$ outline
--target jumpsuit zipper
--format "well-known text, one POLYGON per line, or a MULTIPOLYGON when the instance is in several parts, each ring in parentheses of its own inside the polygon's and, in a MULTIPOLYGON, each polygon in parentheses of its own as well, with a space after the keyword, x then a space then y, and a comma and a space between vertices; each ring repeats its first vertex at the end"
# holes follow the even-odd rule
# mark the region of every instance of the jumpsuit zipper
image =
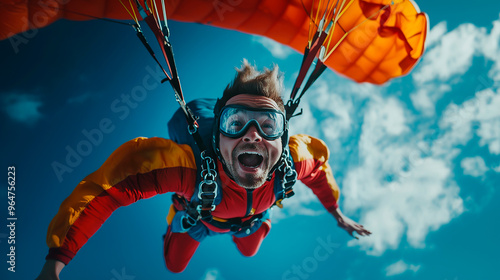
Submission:
POLYGON ((249 216, 251 214, 253 207, 252 209, 253 201, 253 189, 246 189, 247 195, 247 204, 245 216, 249 216))

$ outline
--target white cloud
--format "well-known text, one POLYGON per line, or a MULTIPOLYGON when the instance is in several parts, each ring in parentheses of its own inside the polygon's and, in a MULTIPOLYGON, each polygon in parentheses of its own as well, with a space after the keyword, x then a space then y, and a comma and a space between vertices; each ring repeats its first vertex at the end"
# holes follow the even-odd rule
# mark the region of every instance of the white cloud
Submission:
POLYGON ((447 23, 445 22, 440 22, 433 27, 428 34, 426 40, 426 50, 430 47, 432 47, 440 41, 442 37, 447 31, 447 23))
POLYGON ((401 260, 397 262, 390 265, 385 269, 386 275, 386 276, 390 276, 399 275, 404 273, 407 271, 413 271, 413 273, 415 273, 420 269, 421 265, 407 264, 405 261, 401 260))
POLYGON ((476 94, 476 98, 471 102, 464 105, 464 108, 475 111, 474 118, 475 121, 479 122, 479 127, 476 134, 481 138, 480 143, 483 146, 488 146, 490 153, 498 155, 500 152, 500 109, 500 91, 498 88, 496 94, 488 89, 476 94))
POLYGON ((253 35, 253 41, 258 43, 262 45, 265 48, 269 50, 274 57, 281 59, 285 59, 290 55, 294 53, 294 51, 290 48, 271 39, 265 37, 257 36, 253 35))
POLYGON ((201 280, 223 280, 221 273, 218 269, 214 268, 211 268, 206 270, 204 275, 202 276, 201 280))
POLYGON ((420 111, 426 115, 431 116, 435 114, 434 103, 435 102, 428 94, 432 91, 425 89, 421 88, 416 91, 418 92, 413 93, 410 97, 415 108, 420 111))
POLYGON ((26 124, 31 125, 37 122, 42 116, 38 109, 42 106, 42 102, 34 95, 24 94, 11 94, 4 95, 1 101, 3 109, 8 116, 13 120, 22 123, 26 124))
MULTIPOLYGON (((357 245, 371 254, 380 255, 388 249, 396 249, 404 237, 412 247, 425 247, 424 241, 429 231, 437 230, 441 226, 463 212, 463 202, 459 195, 459 189, 453 181, 449 161, 432 155, 431 148, 437 141, 429 143, 423 140, 425 133, 414 132, 409 127, 416 119, 401 101, 393 97, 382 98, 380 88, 354 84, 341 85, 344 89, 339 89, 337 84, 330 82, 328 87, 321 85, 309 94, 306 112, 310 110, 316 112, 307 116, 307 129, 311 131, 323 131, 320 135, 334 152, 330 162, 345 170, 345 177, 341 185, 342 194, 340 202, 346 214, 361 213, 361 223, 376 234, 369 237, 353 241, 348 245, 357 245), (323 130, 326 123, 322 119, 334 118, 341 124, 334 128, 344 133, 327 134, 323 130), (358 155, 353 166, 341 160, 349 150, 356 150, 358 155), (359 137, 357 148, 352 136, 359 137), (354 94, 342 94, 351 90, 354 94), (337 145, 341 147, 334 150, 337 145)), ((298 208, 297 214, 309 213, 302 204, 318 200, 311 194, 292 206, 298 208)))
POLYGON ((484 175, 488 170, 488 169, 482 157, 477 156, 475 157, 471 157, 462 159, 461 164, 460 164, 464 171, 464 174, 473 176, 474 177, 478 177, 484 175))
POLYGON ((297 113, 300 112, 300 109, 304 109, 301 115, 297 117, 292 118, 290 121, 290 135, 304 133, 315 137, 319 137, 319 133, 317 129, 319 122, 312 114, 311 106, 307 102, 302 102, 299 109, 295 112, 297 113))
POLYGON ((493 61, 494 64, 488 74, 489 77, 496 82, 496 87, 500 86, 500 20, 498 20, 493 22, 493 27, 489 35, 481 36, 479 44, 479 52, 483 54, 487 58, 493 61))
POLYGON ((435 106, 437 101, 442 98, 445 93, 451 91, 450 85, 446 84, 437 84, 439 85, 433 84, 428 83, 426 84, 420 85, 416 92, 411 94, 410 97, 412 101, 414 107, 421 112, 426 116, 435 116, 435 106))
MULTIPOLYGON (((446 23, 442 22, 438 24, 430 31, 426 45, 427 49, 420 64, 415 70, 412 76, 417 86, 418 90, 410 96, 412 100, 414 107, 428 116, 433 116, 436 102, 442 98, 445 94, 451 90, 451 85, 461 82, 461 76, 467 72, 472 64, 472 58, 481 56, 489 60, 493 61, 493 65, 487 75, 499 85, 500 81, 500 20, 493 21, 493 27, 490 33, 484 28, 480 28, 470 24, 463 24, 451 31, 447 33, 446 23)), ((484 78, 480 75, 477 77, 478 87, 483 86, 488 87, 491 85, 482 85, 484 78)))
MULTIPOLYGON (((405 112, 405 108, 394 101, 390 110, 390 97, 376 103, 372 97, 369 109, 366 112, 359 144, 359 166, 349 169, 343 184, 344 204, 349 213, 361 212, 361 222, 375 233, 371 237, 349 242, 350 245, 358 245, 370 254, 379 255, 388 249, 396 249, 404 238, 413 247, 424 247, 427 234, 448 223, 464 211, 464 200, 459 196, 460 190, 452 172, 455 159, 463 147, 477 135, 479 139, 479 145, 487 146, 491 154, 500 154, 500 92, 492 90, 487 83, 479 84, 484 89, 476 93, 474 97, 459 105, 451 104, 447 107, 438 123, 439 129, 435 130, 436 118, 428 118, 435 113, 435 103, 451 90, 450 84, 464 82, 457 76, 465 74, 472 64, 472 56, 481 55, 494 60, 494 65, 500 62, 500 56, 488 55, 498 53, 498 41, 495 41, 500 31, 493 30, 489 36, 485 29, 475 27, 469 24, 465 24, 446 34, 444 24, 432 31, 440 36, 431 36, 435 41, 430 43, 431 48, 425 55, 422 64, 413 75, 414 83, 418 89, 411 97, 414 107, 425 114, 406 117, 408 113, 394 113, 386 115, 400 119, 399 124, 383 125, 388 118, 384 116, 386 110, 405 112), (406 129, 400 129, 411 125, 418 125, 419 129, 408 133, 406 129), (400 133, 391 134, 387 127, 401 127, 394 130, 400 133), (486 40, 488 47, 479 47, 486 40)), ((483 165, 476 160, 476 164, 484 170, 483 165)), ((496 20, 495 29, 500 24, 496 20)))
POLYGON ((430 33, 431 38, 439 37, 439 39, 425 54, 421 62, 421 64, 412 76, 414 80, 417 84, 422 84, 433 80, 448 81, 451 77, 465 73, 472 64, 472 60, 478 41, 478 28, 470 24, 462 24, 456 29, 443 35, 443 27, 433 28, 430 33))
POLYGON ((493 27, 488 36, 486 29, 482 28, 481 30, 483 34, 480 38, 479 48, 481 53, 486 57, 492 60, 497 60, 497 63, 499 58, 500 42, 500 20, 493 21, 493 27))
POLYGON ((293 191, 294 189, 295 195, 291 198, 289 198, 283 201, 283 208, 274 207, 272 211, 272 219, 273 223, 277 223, 281 220, 287 217, 298 215, 307 216, 317 216, 325 213, 325 210, 314 210, 310 207, 311 203, 317 202, 317 198, 309 188, 299 181, 294 185, 293 191))
POLYGON ((392 98, 381 100, 370 103, 366 112, 359 144, 359 166, 348 171, 343 183, 344 207, 350 214, 361 210, 362 216, 361 223, 376 234, 358 241, 349 242, 349 245, 358 245, 369 253, 375 255, 380 255, 389 248, 396 249, 405 235, 408 243, 414 247, 425 247, 424 242, 428 232, 437 229, 442 225, 447 223, 463 211, 463 203, 459 195, 459 188, 450 181, 451 171, 446 160, 428 156, 429 145, 419 145, 418 138, 423 136, 409 131, 407 127, 404 106, 392 98))
POLYGON ((365 99, 380 92, 380 87, 364 84, 356 84, 349 82, 331 73, 325 73, 323 78, 318 80, 308 91, 300 105, 296 113, 303 109, 303 113, 299 117, 291 119, 290 129, 291 135, 298 133, 303 133, 320 138, 328 142, 330 150, 335 153, 341 150, 344 143, 359 126, 358 122, 352 118, 356 118, 358 113, 355 108, 354 102, 365 99))
POLYGON ((500 165, 499 165, 495 167, 492 169, 496 172, 500 173, 500 165))
POLYGON ((351 133, 353 126, 351 116, 354 111, 352 100, 348 99, 348 95, 340 94, 328 87, 327 83, 323 81, 320 81, 317 86, 308 93, 311 100, 312 101, 310 105, 314 111, 321 111, 322 116, 318 118, 320 130, 322 137, 325 141, 328 141, 333 145, 329 147, 335 151, 340 149, 342 144, 341 140, 351 133))
POLYGON ((385 138, 385 136, 397 136, 409 130, 406 124, 406 119, 403 107, 398 100, 394 98, 382 99, 375 97, 370 105, 372 106, 365 115, 363 124, 365 132, 369 134, 368 137, 375 139, 385 138))
POLYGON ((480 145, 487 145, 491 154, 500 154, 500 118, 496 118, 488 121, 481 121, 479 131, 478 129, 477 133, 481 138, 480 145))
POLYGON ((443 114, 444 116, 440 124, 441 130, 448 131, 448 135, 453 135, 447 140, 447 145, 465 144, 470 140, 475 132, 480 139, 480 145, 488 147, 490 153, 498 155, 500 152, 500 109, 500 88, 496 93, 491 89, 486 89, 477 93, 474 98, 468 100, 459 106, 454 104, 449 105, 443 114), (475 131, 473 129, 475 125, 478 127, 475 131))
MULTIPOLYGON (((332 152, 330 163, 334 169, 334 173, 342 172, 343 180, 339 182, 342 190, 340 204, 346 214, 358 218, 363 225, 374 233, 370 236, 350 241, 349 246, 357 246, 373 255, 380 255, 391 249, 397 249, 402 242, 414 248, 426 248, 426 236, 465 212, 464 202, 454 172, 457 164, 456 160, 466 146, 474 144, 486 147, 492 155, 500 154, 500 93, 497 84, 492 84, 486 79, 494 77, 468 72, 475 56, 481 56, 494 61, 488 64, 493 70, 500 62, 498 39, 500 32, 500 21, 495 21, 493 30, 488 34, 487 30, 466 23, 448 32, 444 23, 438 25, 431 32, 428 52, 413 74, 413 83, 416 89, 410 96, 412 104, 407 104, 385 91, 393 87, 376 87, 372 85, 341 82, 326 73, 317 86, 311 89, 302 103, 305 114, 296 120, 300 129, 296 132, 305 132, 324 139, 332 152), (463 88, 472 88, 477 91, 474 95, 459 91, 463 88), (477 75, 478 85, 471 84, 473 75, 477 75), (420 112, 412 113, 412 105, 420 112), (481 47, 482 41, 486 46, 481 47)), ((465 169, 472 173, 469 160, 464 161, 465 169)), ((407 264, 405 268, 416 271, 418 267, 407 264)), ((313 197, 307 197, 304 202, 318 201, 313 197)), ((495 171, 500 172, 500 167, 494 167, 495 171)), ((474 164, 483 167, 475 159, 474 164)), ((299 213, 308 213, 304 208, 299 213)))

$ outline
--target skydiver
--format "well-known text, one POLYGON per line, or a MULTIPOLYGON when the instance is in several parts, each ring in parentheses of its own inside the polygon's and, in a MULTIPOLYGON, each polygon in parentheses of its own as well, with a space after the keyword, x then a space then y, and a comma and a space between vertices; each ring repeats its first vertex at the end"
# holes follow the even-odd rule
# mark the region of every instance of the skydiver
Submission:
POLYGON ((45 264, 37 280, 58 279, 61 271, 114 210, 142 199, 169 192, 175 192, 169 214, 167 231, 164 237, 164 255, 166 267, 173 272, 179 273, 185 269, 201 241, 208 236, 229 233, 241 254, 249 257, 255 255, 272 227, 268 209, 275 204, 280 205, 283 191, 275 187, 275 181, 283 179, 289 151, 297 178, 312 190, 326 209, 337 220, 337 225, 354 237, 356 233, 361 236, 371 235, 369 231, 343 214, 338 206, 339 190, 328 162, 329 150, 323 141, 303 134, 287 137, 288 128, 285 118, 284 104, 281 98, 283 91, 283 82, 277 66, 270 70, 258 71, 245 60, 241 69, 237 70, 236 77, 226 88, 214 108, 215 122, 211 140, 216 155, 217 177, 221 197, 215 208, 207 215, 200 217, 200 211, 195 211, 193 219, 193 202, 199 189, 197 179, 199 171, 191 147, 163 138, 137 138, 127 142, 114 151, 99 169, 85 178, 62 204, 49 226, 47 238, 49 249, 45 264))

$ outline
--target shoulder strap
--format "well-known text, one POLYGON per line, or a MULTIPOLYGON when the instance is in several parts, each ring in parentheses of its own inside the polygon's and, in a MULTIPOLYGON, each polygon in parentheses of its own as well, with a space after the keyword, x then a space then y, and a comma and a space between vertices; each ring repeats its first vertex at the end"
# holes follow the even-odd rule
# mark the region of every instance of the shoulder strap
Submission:
POLYGON ((200 218, 206 221, 211 221, 212 217, 211 213, 222 200, 222 195, 221 182, 217 170, 217 166, 215 160, 210 156, 207 160, 202 153, 201 165, 198 168, 198 173, 195 185, 195 189, 193 195, 190 200, 189 207, 195 207, 200 216, 200 218), (206 167, 204 163, 208 163, 206 167))
MULTIPOLYGON (((185 120, 185 113, 182 109, 178 109, 168 123, 168 128, 170 139, 180 144, 188 144, 191 148, 193 152, 198 170, 195 187, 193 195, 189 200, 183 200, 185 205, 186 213, 182 222, 185 230, 195 225, 200 218, 209 222, 212 218, 211 213, 220 202, 222 197, 222 192, 218 176, 216 163, 210 145, 200 146, 199 143, 211 143, 213 125, 214 121, 213 109, 217 99, 197 99, 188 103, 187 106, 192 114, 196 116, 197 128, 187 124, 185 120)), ((172 199, 177 200, 174 195, 172 199)))
POLYGON ((297 174, 293 160, 287 147, 283 152, 282 161, 283 161, 276 171, 274 190, 276 200, 274 204, 280 208, 283 208, 282 201, 287 198, 294 196, 293 186, 296 182, 297 178, 297 174))

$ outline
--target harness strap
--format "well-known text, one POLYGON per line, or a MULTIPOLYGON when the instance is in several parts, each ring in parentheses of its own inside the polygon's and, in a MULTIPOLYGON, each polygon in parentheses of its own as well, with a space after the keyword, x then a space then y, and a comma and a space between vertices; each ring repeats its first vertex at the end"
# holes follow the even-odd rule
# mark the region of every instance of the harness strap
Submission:
MULTIPOLYGON (((291 197, 295 194, 293 190, 293 186, 296 182, 297 178, 297 173, 295 170, 293 161, 288 149, 283 150, 283 163, 279 166, 278 170, 281 175, 282 173, 282 178, 279 184, 275 184, 275 194, 276 200, 273 206, 275 205, 279 207, 279 208, 283 208, 282 201, 287 198, 291 197)), ((281 176, 277 177, 281 179, 281 176)))
POLYGON ((212 158, 208 156, 205 156, 205 150, 201 154, 201 160, 202 158, 200 177, 197 178, 197 186, 190 201, 183 197, 181 198, 177 195, 172 196, 175 205, 181 205, 183 206, 178 208, 186 211, 181 220, 183 229, 187 230, 194 226, 201 219, 207 222, 211 222, 213 217, 211 213, 215 209, 217 204, 220 203, 222 191, 219 187, 220 181, 216 169, 216 165, 212 158))
MULTIPOLYGON (((222 192, 220 179, 217 172, 216 163, 210 156, 206 155, 206 150, 198 144, 208 139, 202 137, 196 126, 193 131, 189 125, 188 130, 201 152, 201 160, 197 162, 197 167, 200 172, 196 180, 195 189, 193 195, 189 200, 185 198, 181 198, 176 195, 173 196, 174 206, 178 209, 182 209, 185 213, 178 213, 183 216, 180 219, 183 232, 187 231, 198 223, 200 219, 222 229, 228 229, 235 232, 250 229, 255 222, 262 219, 264 215, 258 214, 249 219, 244 219, 237 218, 224 221, 219 218, 212 216, 212 212, 222 199, 222 192)), ((271 207, 275 205, 279 207, 283 207, 281 203, 283 199, 294 195, 293 186, 297 178, 297 174, 294 168, 292 158, 288 149, 284 147, 280 162, 274 167, 271 173, 275 173, 274 194, 276 199, 275 203, 271 207)))
MULTIPOLYGON (((203 185, 203 182, 200 182, 190 202, 184 197, 177 195, 172 195, 173 204, 177 211, 186 211, 182 219, 182 228, 186 231, 197 224, 200 219, 220 229, 227 229, 233 232, 248 231, 257 221, 262 219, 267 212, 267 210, 259 214, 244 218, 240 218, 224 219, 212 216, 211 212, 222 199, 221 195, 222 191, 217 188, 220 183, 218 175, 212 184, 203 185)), ((285 149, 283 157, 283 162, 276 171, 274 190, 276 201, 271 207, 275 205, 283 209, 282 200, 294 196, 293 186, 297 179, 297 175, 292 158, 287 149, 285 149)), ((201 175, 205 174, 202 170, 201 175)))
MULTIPOLYGON (((205 221, 221 229, 227 229, 236 232, 249 229, 253 226, 253 224, 264 217, 267 212, 267 210, 262 213, 247 217, 243 218, 224 219, 212 216, 210 221, 205 221)), ((173 204, 176 211, 185 211, 189 214, 190 209, 195 209, 185 198, 179 195, 175 194, 172 197, 173 204)), ((187 214, 183 220, 183 228, 187 230, 188 229, 193 226, 198 222, 188 214, 187 214)), ((193 214, 196 216, 198 212, 194 210, 193 214)))
POLYGON ((243 219, 239 218, 226 219, 222 219, 215 217, 213 217, 213 219, 210 223, 218 228, 223 229, 228 229, 233 232, 247 231, 248 230, 259 220, 263 218, 266 212, 265 210, 265 212, 255 215, 254 215, 247 219, 243 221, 243 219))

